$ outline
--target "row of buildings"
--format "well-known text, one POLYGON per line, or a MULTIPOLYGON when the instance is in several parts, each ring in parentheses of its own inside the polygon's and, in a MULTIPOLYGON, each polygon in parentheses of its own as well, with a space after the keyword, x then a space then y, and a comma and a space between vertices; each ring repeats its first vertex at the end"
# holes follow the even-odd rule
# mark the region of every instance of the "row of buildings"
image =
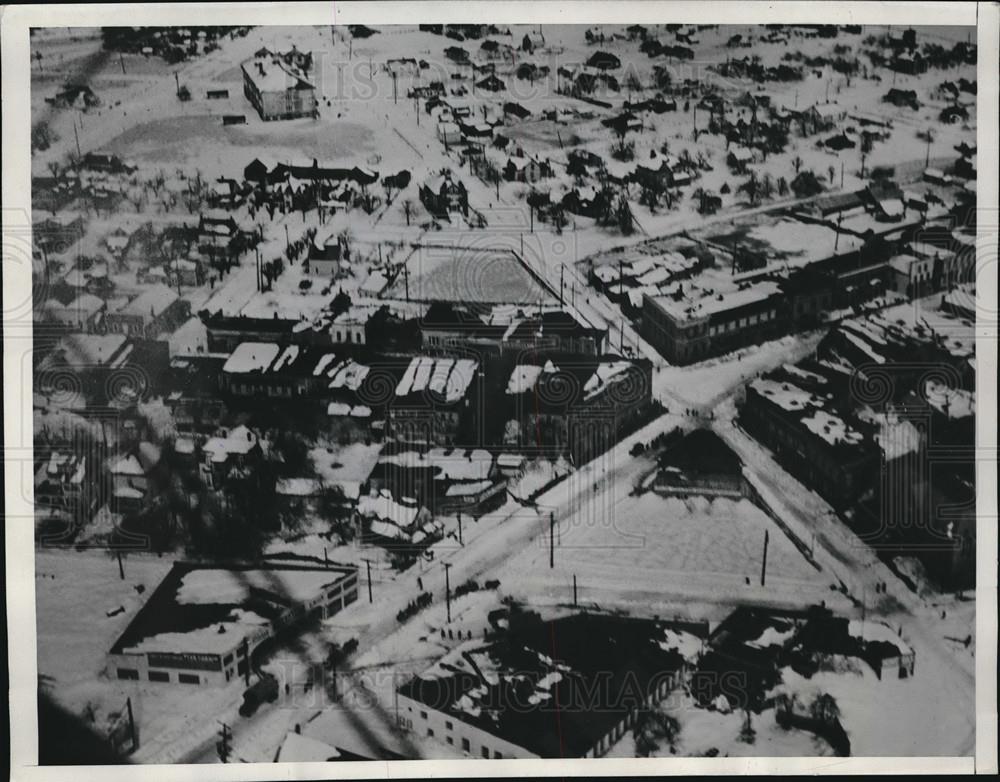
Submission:
POLYGON ((975 545, 975 384, 974 321, 967 318, 968 311, 960 305, 918 312, 903 304, 876 316, 846 320, 830 331, 812 358, 781 368, 748 383, 739 419, 746 430, 775 453, 785 468, 839 509, 860 537, 881 554, 918 557, 935 580, 948 587, 964 588, 974 581, 975 545))
POLYGON ((750 228, 745 240, 720 246, 711 237, 703 243, 719 257, 731 256, 734 274, 725 286, 691 277, 690 264, 673 265, 646 280, 604 267, 596 271, 604 285, 630 297, 634 309, 641 295, 641 334, 672 363, 689 364, 818 324, 835 312, 845 312, 881 297, 917 298, 975 280, 975 248, 971 234, 963 228, 953 228, 954 211, 964 211, 972 196, 964 188, 957 193, 952 212, 939 207, 936 217, 927 218, 930 194, 868 188, 865 192, 816 200, 811 212, 774 220, 750 228))

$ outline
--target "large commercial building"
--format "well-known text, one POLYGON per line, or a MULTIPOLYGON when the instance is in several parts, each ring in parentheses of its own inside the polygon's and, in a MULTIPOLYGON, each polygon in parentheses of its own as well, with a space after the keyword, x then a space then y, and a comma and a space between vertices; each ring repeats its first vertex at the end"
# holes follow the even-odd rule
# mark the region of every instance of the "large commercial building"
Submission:
POLYGON ((634 724, 639 710, 660 701, 683 680, 686 665, 685 646, 700 648, 700 638, 665 622, 581 614, 544 622, 532 613, 521 619, 511 615, 511 627, 504 638, 495 642, 472 641, 459 647, 428 670, 401 686, 397 692, 399 725, 422 736, 433 737, 475 758, 602 757, 634 724), (551 639, 557 637, 561 643, 555 652, 551 639))
POLYGON ((642 335, 663 355, 674 364, 689 364, 750 345, 778 337, 784 333, 783 299, 778 282, 761 282, 730 292, 692 298, 681 291, 676 295, 644 296, 642 311, 642 335))
POLYGON ((331 616, 357 599, 357 569, 307 564, 218 565, 184 562, 176 563, 110 650, 108 661, 109 675, 120 680, 199 685, 223 685, 248 673, 254 651, 265 641, 301 622, 331 616))
POLYGON ((258 53, 258 55, 244 62, 242 66, 244 85, 244 94, 265 121, 310 116, 317 110, 315 86, 304 78, 299 70, 279 55, 258 53))

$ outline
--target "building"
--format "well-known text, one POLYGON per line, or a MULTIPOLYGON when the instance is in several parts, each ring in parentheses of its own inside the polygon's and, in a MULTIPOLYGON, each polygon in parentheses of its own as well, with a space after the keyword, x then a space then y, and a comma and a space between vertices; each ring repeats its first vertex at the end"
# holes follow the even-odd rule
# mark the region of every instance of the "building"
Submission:
POLYGON ((544 178, 552 177, 552 168, 548 161, 540 160, 535 157, 516 154, 509 158, 504 169, 504 178, 508 181, 527 183, 534 183, 544 178))
POLYGON ((113 495, 116 505, 115 510, 122 512, 129 510, 138 510, 146 504, 147 500, 161 488, 169 479, 160 448, 151 442, 141 442, 112 463, 110 470, 113 495))
POLYGON ((426 210, 437 218, 449 220, 451 214, 460 214, 467 217, 469 208, 467 191, 462 181, 453 179, 450 171, 446 171, 421 185, 419 192, 420 199, 426 210))
POLYGON ((815 383, 812 391, 794 383, 792 378, 782 379, 781 375, 758 378, 748 384, 744 403, 740 410, 740 421, 747 430, 774 452, 784 466, 836 507, 844 507, 873 487, 877 479, 880 454, 870 434, 859 430, 834 408, 824 394, 825 378, 810 372, 813 377, 799 383, 815 383))
POLYGON ((147 339, 155 339, 165 333, 169 334, 190 317, 190 303, 179 297, 177 291, 159 283, 147 289, 116 311, 107 313, 105 321, 109 332, 147 339))
POLYGON ((779 284, 774 282, 760 282, 726 293, 709 294, 696 298, 685 294, 681 285, 676 295, 643 296, 641 332, 644 338, 672 363, 688 364, 781 336, 785 331, 784 303, 779 284))
POLYGON ((106 309, 106 302, 99 297, 89 293, 83 292, 65 305, 55 298, 48 299, 36 309, 36 317, 39 321, 80 333, 94 333, 102 322, 106 309))
MULTIPOLYGON (((201 461, 200 470, 203 483, 210 489, 221 488, 231 475, 253 471, 264 456, 260 438, 255 432, 244 425, 239 425, 230 430, 224 429, 217 430, 214 435, 206 439, 200 446, 201 461)), ((190 442, 190 447, 182 446, 175 448, 180 452, 190 451, 195 452, 194 442, 190 442)))
POLYGON ((315 238, 310 245, 306 263, 308 273, 315 276, 327 278, 336 276, 342 272, 344 266, 348 264, 350 256, 350 251, 345 237, 331 236, 324 241, 315 238))
POLYGON ((908 253, 892 258, 889 262, 891 289, 910 298, 919 298, 931 292, 934 261, 930 258, 921 258, 908 253))
POLYGON ((300 70, 277 55, 259 54, 241 64, 244 84, 244 94, 265 121, 313 116, 318 111, 315 93, 315 86, 306 79, 300 70))
POLYGON ((241 565, 177 562, 112 647, 108 656, 108 672, 117 680, 171 684, 222 686, 235 679, 248 683, 255 665, 252 654, 262 643, 311 619, 332 616, 357 599, 357 570, 351 567, 283 564, 241 565))
POLYGON ((149 380, 156 368, 143 364, 137 345, 120 334, 85 334, 73 333, 65 336, 58 341, 51 352, 43 358, 36 369, 35 392, 58 398, 65 407, 82 407, 92 404, 105 404, 112 399, 129 397, 134 400, 145 393, 149 380))
POLYGON ((418 356, 411 359, 395 388, 389 407, 389 434, 399 442, 452 445, 468 437, 475 439, 474 429, 482 413, 480 366, 477 360, 466 358, 438 358, 427 356, 418 356))
MULTIPOLYGON (((658 702, 684 680, 686 659, 671 642, 680 635, 666 622, 584 614, 543 621, 537 615, 512 609, 502 638, 470 641, 459 646, 429 669, 398 688, 398 724, 404 729, 443 741, 471 757, 486 759, 600 757, 634 724, 639 710, 658 702), (552 647, 552 637, 560 639, 557 651, 552 647)), ((683 635, 698 641, 690 632, 683 635)))
POLYGON ((651 405, 652 367, 648 360, 631 361, 614 355, 571 355, 541 350, 520 355, 507 375, 503 396, 497 401, 490 421, 504 447, 538 451, 552 455, 568 454, 576 464, 581 464, 606 451, 643 420, 651 405))

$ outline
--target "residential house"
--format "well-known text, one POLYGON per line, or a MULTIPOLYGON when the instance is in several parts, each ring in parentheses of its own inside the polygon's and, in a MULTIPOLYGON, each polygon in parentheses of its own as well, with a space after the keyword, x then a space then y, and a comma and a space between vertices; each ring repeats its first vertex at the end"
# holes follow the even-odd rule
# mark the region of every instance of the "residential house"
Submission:
POLYGON ((422 204, 434 216, 443 219, 449 219, 449 215, 457 213, 467 217, 469 208, 467 191, 461 180, 453 179, 450 170, 445 172, 421 185, 419 193, 422 204))
POLYGON ((147 339, 154 339, 163 334, 171 332, 190 317, 190 302, 180 298, 175 290, 161 284, 149 288, 117 310, 106 314, 105 321, 109 332, 147 339))

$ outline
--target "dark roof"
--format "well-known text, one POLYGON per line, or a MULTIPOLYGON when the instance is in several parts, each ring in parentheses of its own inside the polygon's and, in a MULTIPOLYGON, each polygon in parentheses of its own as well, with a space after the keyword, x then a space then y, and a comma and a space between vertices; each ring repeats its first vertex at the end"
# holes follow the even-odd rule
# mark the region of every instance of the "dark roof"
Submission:
MULTIPOLYGON (((116 654, 139 643, 146 638, 165 633, 183 633, 210 626, 227 619, 235 606, 230 603, 179 603, 175 598, 185 575, 197 569, 224 569, 237 572, 251 570, 291 570, 306 571, 329 570, 331 582, 347 576, 350 572, 348 568, 311 565, 296 565, 268 563, 218 564, 197 562, 176 562, 111 648, 111 653, 116 654)), ((268 619, 277 620, 283 611, 277 605, 262 599, 258 600, 251 597, 253 611, 268 619)), ((291 604, 291 599, 272 592, 270 598, 291 604)))
POLYGON ((582 757, 663 681, 664 677, 680 670, 685 660, 677 651, 666 651, 657 644, 669 623, 583 613, 551 621, 526 622, 509 631, 503 639, 482 649, 500 668, 498 683, 483 682, 475 672, 457 669, 453 676, 434 679, 415 678, 400 688, 400 693, 543 757, 582 757), (533 704, 529 699, 538 680, 554 669, 539 656, 543 655, 571 670, 562 670, 562 679, 547 690, 552 697, 533 704), (477 717, 455 707, 456 702, 476 686, 486 690, 478 702, 487 706, 477 717))

